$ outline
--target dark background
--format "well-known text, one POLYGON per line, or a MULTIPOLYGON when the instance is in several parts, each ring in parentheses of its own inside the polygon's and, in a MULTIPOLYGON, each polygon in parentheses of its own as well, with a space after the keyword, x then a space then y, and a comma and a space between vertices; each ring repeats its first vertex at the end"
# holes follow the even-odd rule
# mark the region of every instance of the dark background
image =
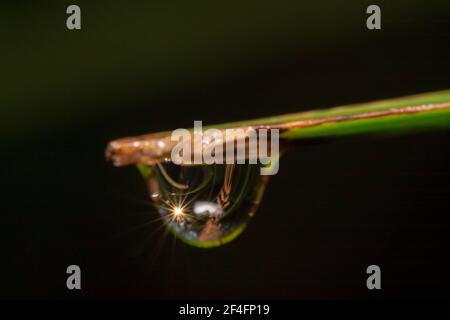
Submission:
POLYGON ((382 10, 382 30, 370 31, 365 28, 367 1, 241 1, 237 4, 224 1, 195 2, 179 1, 76 1, 82 11, 82 31, 67 31, 65 8, 72 3, 61 1, 13 1, 1 3, 0 83, 1 261, 0 297, 5 298, 360 298, 450 297, 450 216, 448 206, 450 191, 450 131, 388 138, 356 139, 296 148, 282 157, 279 173, 271 179, 259 211, 245 232, 229 245, 209 250, 192 248, 168 236, 164 239, 157 223, 145 223, 157 217, 148 204, 144 183, 134 167, 115 169, 105 162, 103 152, 108 141, 119 137, 192 126, 194 119, 209 124, 387 98, 450 88, 450 22, 448 1, 376 1, 382 10), (382 269, 382 291, 372 292, 366 289, 366 268, 375 263, 382 269), (66 268, 75 263, 82 269, 82 290, 78 292, 66 290, 66 268))

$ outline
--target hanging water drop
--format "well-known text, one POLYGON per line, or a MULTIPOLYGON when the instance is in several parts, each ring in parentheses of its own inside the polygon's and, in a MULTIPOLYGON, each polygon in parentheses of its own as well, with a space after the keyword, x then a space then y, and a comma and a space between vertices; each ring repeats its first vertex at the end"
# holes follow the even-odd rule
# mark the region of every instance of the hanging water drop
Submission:
POLYGON ((236 238, 243 230, 254 215, 260 202, 269 176, 260 175, 260 165, 252 164, 222 164, 187 166, 181 166, 168 162, 162 162, 152 166, 140 164, 138 167, 146 181, 149 193, 149 199, 157 209, 167 227, 174 235, 188 244, 200 247, 212 247, 222 245, 236 238))

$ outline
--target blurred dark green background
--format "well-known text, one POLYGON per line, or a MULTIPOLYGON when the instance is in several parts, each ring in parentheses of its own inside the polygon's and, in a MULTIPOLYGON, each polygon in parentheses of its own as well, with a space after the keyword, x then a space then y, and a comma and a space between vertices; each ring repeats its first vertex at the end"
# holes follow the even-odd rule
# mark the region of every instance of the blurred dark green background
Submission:
MULTIPOLYGON (((447 20, 450 3, 442 1, 381 1, 383 28, 380 32, 369 32, 365 27, 366 9, 370 1, 243 1, 236 3, 225 1, 77 1, 82 10, 82 31, 68 31, 65 26, 67 1, 3 1, 0 15, 2 47, 1 110, 1 139, 26 139, 28 135, 52 134, 58 130, 125 110, 138 112, 144 109, 159 112, 162 101, 200 91, 208 92, 210 88, 222 88, 240 78, 266 74, 279 67, 288 69, 293 63, 300 81, 277 81, 267 75, 267 90, 277 93, 270 102, 275 112, 310 101, 309 92, 312 87, 317 101, 311 107, 321 103, 320 96, 336 95, 338 91, 350 101, 358 99, 359 86, 355 88, 345 73, 350 72, 373 93, 374 98, 379 96, 374 88, 396 87, 398 94, 444 87, 440 78, 447 74, 447 50, 448 34, 441 29, 447 20), (400 82, 411 81, 410 74, 417 76, 419 71, 422 82, 409 90, 400 82), (381 81, 374 81, 373 66, 379 65, 382 60, 385 76, 381 81), (426 70, 410 57, 417 54, 429 61, 426 70), (389 78, 389 74, 399 70, 404 71, 401 79, 389 78), (344 79, 348 82, 345 92, 335 83, 344 79), (441 32, 442 47, 437 46, 434 38, 441 32), (135 102, 145 98, 145 105, 135 102), (396 51, 399 46, 405 47, 401 52, 396 51), (361 68, 355 71, 355 62, 361 68)), ((253 79, 228 87, 232 94, 243 87, 252 86, 253 79)), ((258 110, 257 106, 262 98, 255 97, 254 105, 245 107, 258 110)), ((228 102, 225 107, 233 108, 232 103, 228 102)), ((218 108, 213 102, 210 108, 218 108)))
POLYGON ((373 1, 76 1, 82 11, 82 31, 70 31, 65 28, 67 1, 3 1, 0 7, 0 138, 3 254, 0 296, 6 298, 138 297, 167 298, 340 298, 449 296, 450 288, 450 219, 448 213, 450 162, 449 132, 371 141, 355 140, 324 146, 310 146, 290 153, 281 161, 279 174, 272 179, 261 208, 248 230, 234 242, 218 250, 202 251, 169 240, 160 245, 156 224, 130 232, 124 232, 156 216, 147 204, 145 186, 133 168, 113 169, 104 161, 103 150, 108 141, 117 137, 192 126, 194 119, 211 124, 450 88, 450 1, 376 1, 382 10, 382 30, 366 30, 366 8, 373 1), (365 266, 379 263, 383 269, 383 293, 369 293, 365 287, 365 266), (83 273, 83 291, 76 293, 65 290, 65 268, 70 264, 79 264, 83 273))

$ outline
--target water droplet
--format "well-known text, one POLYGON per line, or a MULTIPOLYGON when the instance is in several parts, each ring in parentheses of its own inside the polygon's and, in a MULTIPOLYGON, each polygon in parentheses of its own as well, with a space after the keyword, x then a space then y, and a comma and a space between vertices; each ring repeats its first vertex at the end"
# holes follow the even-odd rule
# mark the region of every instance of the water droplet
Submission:
POLYGON ((140 171, 146 180, 150 199, 157 209, 167 227, 179 238, 185 242, 198 247, 210 247, 222 245, 236 238, 243 230, 254 215, 262 197, 268 178, 269 177, 260 175, 260 165, 252 164, 223 164, 188 166, 179 166, 169 162, 163 162, 153 166, 137 165, 140 171))

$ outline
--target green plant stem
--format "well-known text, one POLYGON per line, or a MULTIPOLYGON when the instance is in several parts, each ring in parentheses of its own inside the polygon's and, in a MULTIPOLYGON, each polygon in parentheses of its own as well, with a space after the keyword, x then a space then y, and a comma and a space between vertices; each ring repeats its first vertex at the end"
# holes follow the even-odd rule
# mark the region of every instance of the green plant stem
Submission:
MULTIPOLYGON (((228 123, 210 126, 222 130, 229 128, 262 128, 279 129, 281 138, 287 140, 302 140, 338 138, 352 136, 415 133, 427 130, 434 130, 450 127, 450 90, 442 91, 374 102, 337 107, 329 109, 283 115, 240 122, 228 123)), ((106 151, 107 158, 112 160, 116 166, 140 163, 152 164, 162 161, 170 155, 175 142, 171 140, 171 131, 121 139, 110 142, 106 151)))
POLYGON ((265 126, 278 127, 282 128, 281 137, 289 140, 339 137, 369 134, 388 134, 414 132, 450 127, 450 90, 442 91, 374 102, 336 107, 335 108, 283 115, 241 122, 222 124, 215 127, 222 128, 232 128, 244 126, 265 126), (412 108, 412 112, 407 111, 412 108))

